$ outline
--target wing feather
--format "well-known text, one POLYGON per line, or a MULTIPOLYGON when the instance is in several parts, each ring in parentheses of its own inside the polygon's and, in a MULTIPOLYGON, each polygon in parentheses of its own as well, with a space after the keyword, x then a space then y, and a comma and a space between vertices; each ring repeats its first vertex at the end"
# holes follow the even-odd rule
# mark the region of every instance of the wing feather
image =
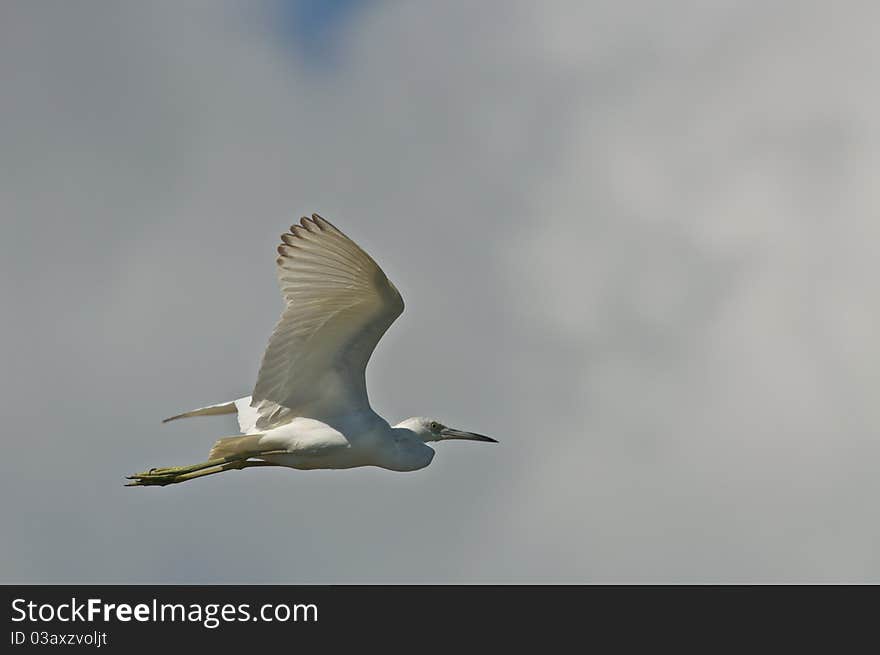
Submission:
POLYGON ((314 213, 281 236, 282 243, 278 246, 277 273, 286 307, 271 337, 263 358, 251 404, 259 413, 256 428, 265 429, 300 416, 323 420, 349 413, 369 409, 365 380, 366 365, 380 338, 404 309, 401 295, 372 258, 337 228, 314 213))

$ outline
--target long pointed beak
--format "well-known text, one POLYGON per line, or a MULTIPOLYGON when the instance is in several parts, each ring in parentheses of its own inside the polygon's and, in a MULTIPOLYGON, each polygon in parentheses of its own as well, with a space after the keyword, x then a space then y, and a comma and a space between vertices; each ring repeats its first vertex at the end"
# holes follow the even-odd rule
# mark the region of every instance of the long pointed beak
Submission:
POLYGON ((497 440, 490 437, 470 432, 449 428, 445 428, 441 430, 440 435, 443 440, 450 439, 470 440, 483 442, 498 443, 497 440))

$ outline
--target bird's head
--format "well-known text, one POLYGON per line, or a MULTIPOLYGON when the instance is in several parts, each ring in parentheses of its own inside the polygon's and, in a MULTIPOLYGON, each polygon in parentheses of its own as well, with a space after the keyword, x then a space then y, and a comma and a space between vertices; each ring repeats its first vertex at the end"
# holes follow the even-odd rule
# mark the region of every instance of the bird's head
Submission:
POLYGON ((403 421, 394 427, 407 429, 418 435, 425 442, 431 442, 456 439, 477 441, 493 443, 497 443, 497 440, 483 435, 451 428, 444 425, 435 419, 420 417, 413 417, 403 421))

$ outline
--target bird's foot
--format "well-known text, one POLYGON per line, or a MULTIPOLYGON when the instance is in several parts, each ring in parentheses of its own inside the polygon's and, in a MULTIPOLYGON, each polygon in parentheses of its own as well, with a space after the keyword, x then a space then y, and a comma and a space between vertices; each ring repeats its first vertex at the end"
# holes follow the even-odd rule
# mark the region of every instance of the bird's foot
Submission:
POLYGON ((179 475, 189 473, 219 465, 226 463, 227 459, 223 458, 208 461, 192 465, 171 467, 156 467, 152 468, 147 471, 134 474, 132 477, 152 476, 179 475))
POLYGON ((148 472, 134 474, 126 477, 130 482, 126 483, 125 486, 163 486, 180 481, 177 474, 156 474, 148 472))
POLYGON ((125 478, 132 481, 124 486, 163 486, 182 482, 229 470, 246 468, 250 466, 266 464, 262 462, 247 462, 247 455, 220 458, 188 466, 153 468, 147 471, 133 474, 125 478))

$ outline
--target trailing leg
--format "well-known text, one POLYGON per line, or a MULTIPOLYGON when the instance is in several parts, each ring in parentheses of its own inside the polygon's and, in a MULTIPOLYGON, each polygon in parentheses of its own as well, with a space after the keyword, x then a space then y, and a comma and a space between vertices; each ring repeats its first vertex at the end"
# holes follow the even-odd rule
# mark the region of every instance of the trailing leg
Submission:
POLYGON ((222 472, 259 466, 276 466, 276 464, 261 460, 251 460, 250 457, 259 457, 260 455, 277 454, 277 450, 264 452, 246 453, 214 459, 194 465, 177 467, 155 468, 145 472, 137 473, 126 477, 131 481, 124 486, 164 486, 178 483, 222 472))

